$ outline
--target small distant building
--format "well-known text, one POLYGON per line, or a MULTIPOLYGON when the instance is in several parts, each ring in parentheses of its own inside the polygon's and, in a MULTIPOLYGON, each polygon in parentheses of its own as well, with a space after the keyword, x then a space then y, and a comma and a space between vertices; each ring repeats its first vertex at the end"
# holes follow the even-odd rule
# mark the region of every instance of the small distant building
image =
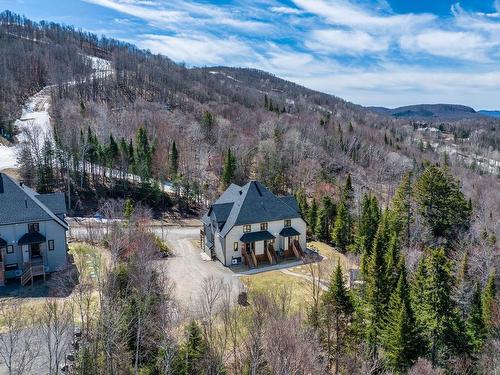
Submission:
POLYGON ((296 199, 292 196, 278 197, 257 181, 252 181, 243 186, 232 184, 226 190, 210 207, 208 211, 202 218, 203 226, 200 232, 201 247, 207 254, 228 266, 244 263, 251 269, 263 263, 274 264, 285 258, 290 257, 303 258, 306 245, 306 223, 300 213, 296 199))
POLYGON ((34 276, 43 276, 47 273, 59 270, 65 267, 67 263, 67 246, 66 233, 68 226, 64 218, 66 211, 65 197, 63 193, 39 194, 22 183, 18 183, 4 173, 0 173, 0 285, 4 285, 4 279, 20 277, 23 285, 33 280, 34 276))

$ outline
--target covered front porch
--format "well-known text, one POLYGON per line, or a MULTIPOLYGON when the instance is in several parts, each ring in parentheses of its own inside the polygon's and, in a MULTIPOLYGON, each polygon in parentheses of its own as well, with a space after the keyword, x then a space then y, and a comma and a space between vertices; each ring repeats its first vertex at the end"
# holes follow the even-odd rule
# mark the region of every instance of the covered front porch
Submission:
POLYGON ((30 232, 23 235, 18 241, 18 246, 20 246, 22 250, 23 264, 22 268, 21 283, 24 287, 29 281, 33 285, 33 278, 37 276, 42 276, 45 280, 46 252, 46 238, 38 232, 30 232))
POLYGON ((278 242, 276 237, 268 231, 264 230, 256 232, 246 233, 240 238, 241 246, 241 253, 245 264, 250 268, 255 268, 263 264, 273 265, 278 263, 283 260, 291 258, 303 259, 304 254, 299 244, 298 240, 299 232, 292 228, 292 231, 288 230, 284 232, 282 230, 279 235, 278 242))

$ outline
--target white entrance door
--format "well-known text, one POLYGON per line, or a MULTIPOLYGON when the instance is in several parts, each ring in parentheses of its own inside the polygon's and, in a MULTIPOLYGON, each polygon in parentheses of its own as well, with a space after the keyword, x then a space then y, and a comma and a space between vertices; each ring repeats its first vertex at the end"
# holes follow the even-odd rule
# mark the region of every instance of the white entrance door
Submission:
POLYGON ((23 259, 23 263, 29 263, 30 261, 30 256, 29 245, 23 245, 22 247, 23 259))

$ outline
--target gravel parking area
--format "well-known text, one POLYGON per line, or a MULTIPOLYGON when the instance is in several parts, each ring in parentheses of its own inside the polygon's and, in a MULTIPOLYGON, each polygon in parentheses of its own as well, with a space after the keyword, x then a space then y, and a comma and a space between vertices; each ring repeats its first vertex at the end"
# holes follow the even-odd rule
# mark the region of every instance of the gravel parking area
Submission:
MULTIPOLYGON (((239 279, 238 275, 228 268, 224 267, 220 262, 209 260, 201 255, 201 249, 196 245, 199 238, 199 227, 169 227, 164 233, 164 238, 170 248, 175 255, 158 261, 159 265, 168 273, 168 277, 175 283, 175 293, 176 297, 183 306, 189 310, 196 310, 198 298, 202 289, 203 280, 211 276, 218 279, 222 279, 231 286, 233 294, 237 295, 243 286, 239 279)), ((161 228, 155 228, 156 233, 161 237, 161 228)))

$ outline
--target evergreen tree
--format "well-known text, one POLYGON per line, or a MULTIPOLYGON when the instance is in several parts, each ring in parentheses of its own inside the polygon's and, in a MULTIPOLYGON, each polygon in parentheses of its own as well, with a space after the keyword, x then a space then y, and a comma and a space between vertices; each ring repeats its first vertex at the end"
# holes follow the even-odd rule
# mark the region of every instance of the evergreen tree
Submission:
POLYGON ((228 149, 224 162, 223 172, 222 176, 222 180, 225 187, 226 187, 233 181, 236 170, 236 159, 233 154, 232 155, 231 149, 228 149))
POLYGON ((348 173, 345 184, 343 190, 343 197, 344 199, 347 203, 348 208, 350 209, 351 207, 353 196, 353 190, 350 173, 348 173))
POLYGON ((268 97, 266 93, 264 96, 264 105, 265 109, 268 109, 269 104, 268 99, 268 97))
POLYGON ((109 167, 113 169, 118 159, 119 155, 119 147, 114 138, 112 134, 110 134, 108 148, 107 146, 106 155, 109 167))
POLYGON ((152 159, 154 150, 152 146, 150 146, 146 130, 144 126, 140 126, 137 131, 136 136, 136 160, 137 170, 143 182, 151 177, 152 171, 152 159))
POLYGON ((392 292, 396 285, 397 284, 400 272, 400 253, 399 244, 397 236, 395 232, 390 234, 389 241, 385 258, 386 258, 387 273, 386 277, 387 283, 387 288, 392 292))
POLYGON ((340 355, 344 350, 354 308, 350 295, 346 287, 342 270, 339 261, 333 273, 327 290, 322 298, 320 329, 320 335, 323 346, 326 352, 328 363, 328 370, 333 366, 335 375, 339 373, 339 363, 340 355))
POLYGON ((124 212, 124 216, 129 222, 134 212, 134 204, 132 200, 131 199, 127 199, 125 201, 124 212))
POLYGON ((389 236, 387 228, 387 213, 384 214, 374 241, 372 250, 370 254, 364 254, 364 266, 362 270, 365 284, 365 292, 366 316, 367 320, 366 327, 366 336, 372 355, 377 356, 378 348, 380 341, 380 332, 383 327, 390 291, 387 284, 387 267, 385 259, 386 255, 386 250, 389 240, 389 236))
POLYGON ((207 111, 205 111, 203 115, 201 124, 202 130, 202 132, 205 138, 209 143, 213 142, 213 129, 215 125, 215 117, 211 112, 207 111))
POLYGON ((335 207, 332 201, 327 195, 322 198, 322 204, 318 214, 317 224, 315 230, 317 238, 321 241, 326 242, 330 242, 331 236, 331 227, 333 219, 335 215, 335 207))
POLYGON ((471 302, 471 306, 468 318, 466 322, 467 333, 469 337, 469 341, 474 351, 478 353, 481 348, 484 341, 487 335, 487 332, 484 320, 483 305, 482 307, 481 289, 479 283, 476 283, 476 285, 471 302))
POLYGON ((332 232, 332 240, 336 246, 343 252, 345 252, 351 243, 352 220, 345 199, 342 199, 339 205, 332 232))
POLYGON ((411 235, 411 225, 413 221, 412 200, 413 193, 412 192, 412 183, 411 181, 412 175, 411 171, 403 176, 403 178, 392 200, 392 224, 397 232, 399 237, 406 246, 409 246, 411 235))
POLYGON ((356 251, 359 253, 364 253, 366 248, 371 249, 374 238, 377 230, 380 217, 380 213, 376 197, 365 194, 362 199, 361 206, 361 214, 359 220, 358 228, 355 240, 356 246, 356 251))
POLYGON ((399 276, 397 286, 390 297, 386 322, 381 335, 382 339, 383 353, 384 360, 389 368, 399 373, 404 373, 414 363, 421 353, 421 344, 420 333, 416 324, 414 313, 410 300, 410 292, 407 280, 404 260, 402 257, 399 267, 399 276))
POLYGON ((308 214, 308 229, 313 236, 316 232, 316 227, 318 216, 318 206, 315 198, 313 198, 308 214))
POLYGON ((170 176, 175 178, 176 175, 177 177, 179 164, 178 159, 178 152, 175 141, 173 141, 171 150, 170 155, 170 168, 169 173, 170 171, 170 176))
POLYGON ((364 251, 361 256, 360 267, 362 273, 367 273, 367 268, 371 258, 371 255, 375 249, 385 258, 389 245, 391 238, 392 233, 391 227, 389 221, 389 211, 387 210, 383 212, 383 213, 380 219, 378 227, 372 243, 372 247, 364 247, 364 251))
POLYGON ((486 283, 484 289, 482 296, 483 319, 486 328, 489 332, 493 327, 493 323, 492 318, 493 312, 493 308, 495 304, 496 292, 495 277, 495 273, 493 270, 489 275, 486 283))
POLYGON ((464 332, 465 328, 462 321, 457 313, 456 308, 451 297, 453 282, 450 263, 446 256, 443 248, 428 249, 428 254, 422 259, 423 265, 418 267, 413 295, 417 320, 424 336, 429 345, 429 354, 433 365, 443 365, 449 356, 458 353, 464 354, 467 350, 467 339, 464 332))
POLYGON ((429 166, 422 174, 415 184, 415 198, 419 205, 419 209, 421 214, 426 220, 434 236, 439 237, 444 237, 450 240, 454 238, 459 231, 464 230, 468 228, 471 214, 468 203, 463 194, 460 190, 459 183, 450 175, 448 171, 435 166, 429 166))
POLYGON ((299 206, 299 209, 301 214, 303 218, 307 218, 307 214, 309 210, 307 199, 304 189, 300 188, 295 193, 295 197, 299 206))
POLYGON ((203 338, 202 332, 199 326, 195 321, 191 321, 186 329, 186 342, 182 345, 174 362, 174 373, 181 375, 200 375, 205 373, 202 361, 207 349, 207 346, 203 338))

